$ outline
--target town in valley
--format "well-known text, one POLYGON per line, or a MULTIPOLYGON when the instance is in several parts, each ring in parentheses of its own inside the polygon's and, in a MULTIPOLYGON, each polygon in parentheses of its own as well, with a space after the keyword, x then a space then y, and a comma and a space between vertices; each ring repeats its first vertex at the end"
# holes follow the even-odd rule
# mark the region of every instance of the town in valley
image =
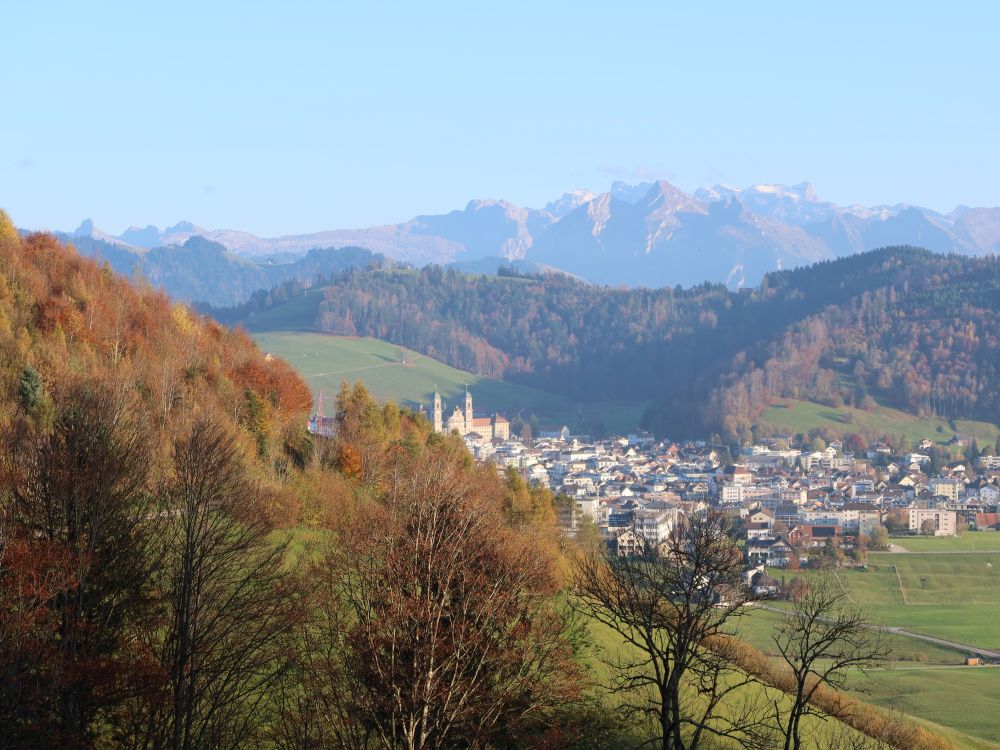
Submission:
MULTIPOLYGON (((808 439, 801 435, 777 435, 737 449, 703 440, 662 441, 642 430, 600 439, 571 433, 567 426, 533 436, 512 434, 509 420, 499 413, 475 416, 472 392, 466 387, 461 401, 448 413, 440 392, 432 393, 430 414, 418 403, 413 409, 431 420, 434 432, 460 435, 477 462, 491 462, 501 472, 512 468, 530 484, 549 488, 558 499, 561 527, 572 537, 588 526, 617 554, 625 556, 666 542, 684 516, 720 511, 733 518, 744 542, 745 561, 751 575, 773 568, 865 567, 867 551, 905 550, 906 536, 955 537, 968 530, 1000 531, 1000 458, 990 445, 980 451, 973 435, 958 434, 944 445, 926 438, 902 452, 882 441, 867 443, 857 434, 847 441, 808 439)), ((313 415, 310 430, 332 437, 336 419, 313 415)))

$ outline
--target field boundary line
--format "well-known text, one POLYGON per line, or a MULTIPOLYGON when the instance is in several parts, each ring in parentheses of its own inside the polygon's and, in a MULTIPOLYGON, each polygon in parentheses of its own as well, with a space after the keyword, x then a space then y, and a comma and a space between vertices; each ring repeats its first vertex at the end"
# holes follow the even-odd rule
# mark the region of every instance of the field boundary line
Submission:
POLYGON ((901 576, 898 569, 898 566, 892 565, 897 578, 897 581, 903 601, 904 605, 909 606, 905 590, 902 583, 901 576))
POLYGON ((882 555, 891 555, 895 556, 902 555, 957 555, 961 554, 976 555, 989 555, 1000 554, 1000 549, 975 550, 961 549, 953 550, 914 550, 883 552, 875 552, 869 554, 882 555))
POLYGON ((853 598, 850 593, 843 584, 842 580, 836 570, 834 570, 833 573, 834 578, 837 582, 841 590, 844 594, 849 602, 853 604, 858 604, 853 598))

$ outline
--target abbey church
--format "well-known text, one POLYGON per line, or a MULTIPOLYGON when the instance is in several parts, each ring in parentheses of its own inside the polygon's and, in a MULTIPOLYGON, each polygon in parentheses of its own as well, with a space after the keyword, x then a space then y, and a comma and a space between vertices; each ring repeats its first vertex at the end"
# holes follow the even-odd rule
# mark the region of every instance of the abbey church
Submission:
POLYGON ((440 394, 435 390, 433 401, 433 424, 435 432, 442 433, 449 433, 456 431, 463 436, 473 434, 484 440, 491 440, 496 439, 505 440, 509 438, 509 421, 496 413, 491 417, 474 418, 472 395, 466 388, 464 400, 464 410, 457 404, 445 422, 443 418, 443 404, 440 394))

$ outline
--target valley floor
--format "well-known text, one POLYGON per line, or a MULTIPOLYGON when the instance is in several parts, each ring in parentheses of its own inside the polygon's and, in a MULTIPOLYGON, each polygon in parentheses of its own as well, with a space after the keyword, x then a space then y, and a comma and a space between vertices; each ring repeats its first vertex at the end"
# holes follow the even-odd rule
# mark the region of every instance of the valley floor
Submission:
MULTIPOLYGON (((958 744, 964 747, 1000 747, 1000 666, 965 666, 964 658, 978 650, 1000 653, 1000 534, 993 532, 967 532, 960 537, 932 538, 909 537, 894 539, 911 551, 898 553, 869 553, 869 570, 841 570, 835 575, 853 602, 865 607, 873 621, 889 628, 900 628, 938 641, 896 633, 889 636, 895 662, 893 668, 856 676, 851 681, 852 688, 863 701, 899 710, 970 737, 958 744)), ((739 635, 767 654, 776 654, 770 634, 779 613, 761 608, 742 620, 739 635)), ((777 580, 818 575, 813 571, 772 570, 777 580)))

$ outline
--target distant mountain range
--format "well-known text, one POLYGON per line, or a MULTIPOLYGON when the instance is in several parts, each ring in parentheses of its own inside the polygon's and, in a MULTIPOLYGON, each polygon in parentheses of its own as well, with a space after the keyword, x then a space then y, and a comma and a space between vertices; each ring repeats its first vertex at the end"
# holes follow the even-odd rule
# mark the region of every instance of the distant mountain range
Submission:
POLYGON ((319 275, 326 276, 351 268, 365 268, 373 264, 380 267, 391 265, 391 261, 366 249, 354 247, 330 248, 314 248, 301 255, 272 259, 241 257, 227 250, 223 245, 197 235, 189 236, 182 245, 164 245, 147 249, 123 244, 118 238, 95 232, 89 235, 56 234, 60 239, 71 242, 81 254, 106 262, 118 273, 129 278, 140 276, 175 299, 184 302, 228 306, 240 304, 260 289, 270 289, 290 279, 312 284, 319 275))
POLYGON ((720 185, 687 193, 662 180, 634 185, 616 181, 607 193, 569 192, 540 209, 523 208, 503 200, 473 200, 463 209, 440 215, 421 215, 400 224, 263 238, 238 230, 209 230, 184 221, 166 229, 130 227, 119 235, 108 235, 86 220, 73 234, 138 250, 181 245, 194 236, 217 242, 236 256, 289 260, 316 248, 354 246, 418 266, 434 263, 478 268, 484 259, 522 260, 536 268, 556 268, 596 283, 659 286, 717 281, 733 286, 756 285, 767 271, 850 255, 877 247, 907 244, 973 256, 1000 251, 1000 208, 959 207, 948 214, 905 204, 872 207, 840 206, 818 198, 809 182, 793 186, 757 185, 743 189, 720 185))

